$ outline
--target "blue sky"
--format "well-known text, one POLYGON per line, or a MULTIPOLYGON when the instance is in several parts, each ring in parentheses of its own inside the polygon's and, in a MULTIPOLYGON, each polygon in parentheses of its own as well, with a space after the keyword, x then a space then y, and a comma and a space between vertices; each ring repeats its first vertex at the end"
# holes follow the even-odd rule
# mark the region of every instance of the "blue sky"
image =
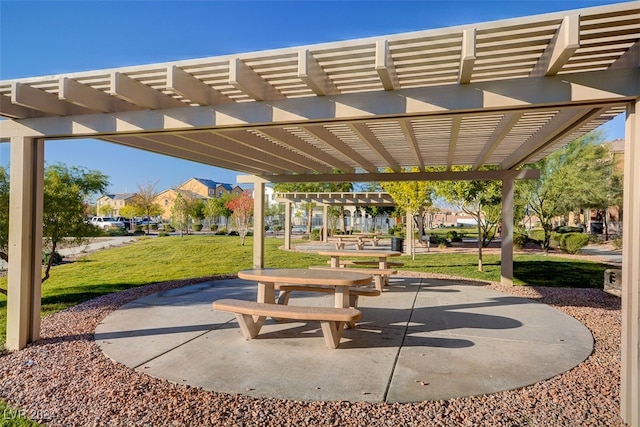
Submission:
MULTIPOLYGON (((89 1, 0 1, 0 79, 20 78, 230 54, 437 28, 615 3, 617 1, 593 0, 558 1, 540 0, 518 1, 285 1, 89 1)), ((110 192, 135 192, 138 184, 157 183, 158 190, 176 186, 192 177, 207 178, 222 182, 235 184, 238 173, 93 140, 73 140, 69 141, 47 141, 45 151, 46 163, 62 162, 101 171, 110 176, 110 192)), ((624 118, 620 116, 605 127, 607 139, 624 138, 624 118)), ((9 144, 0 144, 0 166, 9 164, 9 144)))

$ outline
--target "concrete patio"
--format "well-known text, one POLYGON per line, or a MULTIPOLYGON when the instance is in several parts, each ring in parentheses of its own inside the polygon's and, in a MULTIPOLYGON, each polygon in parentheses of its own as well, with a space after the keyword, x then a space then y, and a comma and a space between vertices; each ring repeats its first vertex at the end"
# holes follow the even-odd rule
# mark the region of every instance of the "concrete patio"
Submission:
MULTIPOLYGON (((278 323, 268 320, 257 339, 245 342, 232 314, 212 311, 211 302, 221 298, 256 299, 256 284, 238 279, 217 280, 154 294, 128 303, 105 318, 95 330, 95 341, 107 356, 138 371, 179 384, 187 384, 209 390, 252 396, 304 400, 388 402, 415 402, 487 394, 526 386, 571 369, 590 356, 594 340, 588 329, 575 319, 547 305, 457 281, 393 276, 389 288, 378 298, 361 298, 362 319, 355 330, 346 330, 339 349, 325 349, 318 323, 278 323)), ((332 297, 298 293, 292 297, 290 304, 331 305, 332 297)))

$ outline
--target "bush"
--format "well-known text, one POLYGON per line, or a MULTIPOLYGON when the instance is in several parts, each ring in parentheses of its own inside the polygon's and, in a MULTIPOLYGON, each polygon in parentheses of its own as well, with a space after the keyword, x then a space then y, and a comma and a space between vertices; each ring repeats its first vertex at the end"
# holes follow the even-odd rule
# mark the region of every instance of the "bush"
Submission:
POLYGON ((211 225, 210 226, 210 231, 215 232, 218 230, 218 226, 217 224, 213 224, 211 225))
POLYGON ((310 240, 317 241, 321 240, 320 239, 320 230, 318 229, 313 229, 310 236, 310 240))
POLYGON ((194 231, 199 232, 203 229, 203 225, 200 223, 196 223, 198 224, 193 224, 192 228, 193 228, 194 231))
POLYGON ((557 227, 552 231, 563 234, 570 233, 580 233, 584 232, 584 231, 582 227, 574 226, 559 226, 561 227, 557 227))
POLYGON ((581 249, 586 246, 589 240, 589 235, 581 233, 570 233, 564 240, 565 246, 563 249, 567 252, 573 254, 579 253, 581 249))
POLYGON ((458 232, 454 230, 451 230, 447 232, 447 239, 448 239, 452 242, 461 242, 462 240, 462 238, 460 234, 458 234, 458 232))
POLYGON ((48 265, 50 257, 51 258, 53 258, 52 265, 56 265, 62 263, 63 259, 63 256, 56 251, 52 254, 49 252, 43 252, 42 257, 42 261, 43 265, 48 265))
POLYGON ((515 231, 513 235, 513 242, 515 247, 519 249, 523 249, 528 241, 528 237, 526 233, 522 232, 515 231))
POLYGON ((175 230, 175 228, 170 224, 165 224, 164 227, 164 231, 168 233, 174 232, 175 230))
POLYGON ((146 233, 145 231, 136 229, 133 233, 134 236, 142 236, 146 235, 146 233))
POLYGON ((127 230, 125 229, 121 229, 117 228, 119 229, 112 229, 106 232, 105 234, 112 237, 115 236, 125 236, 129 234, 127 230))
POLYGON ((227 235, 227 229, 225 228, 222 228, 218 229, 215 233, 215 235, 227 235))
POLYGON ((232 230, 227 233, 228 236, 239 236, 239 234, 236 230, 232 230))
POLYGON ((282 226, 278 225, 274 226, 273 227, 274 232, 279 232, 283 230, 282 226))
POLYGON ((622 237, 617 237, 612 240, 614 241, 612 241, 616 249, 621 249, 622 247, 622 237))
POLYGON ((535 229, 537 230, 530 230, 528 235, 529 239, 530 240, 536 243, 541 244, 544 242, 544 230, 540 229, 535 229))
POLYGON ((163 231, 162 231, 158 233, 158 237, 165 237, 170 235, 167 232, 163 231))

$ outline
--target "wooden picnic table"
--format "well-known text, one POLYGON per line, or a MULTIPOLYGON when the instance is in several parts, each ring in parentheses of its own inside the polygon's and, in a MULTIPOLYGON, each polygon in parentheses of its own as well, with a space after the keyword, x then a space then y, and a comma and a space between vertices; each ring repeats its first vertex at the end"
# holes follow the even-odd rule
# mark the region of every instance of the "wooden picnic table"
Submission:
POLYGON ((388 269, 388 257, 400 256, 402 253, 398 251, 374 250, 359 250, 355 251, 339 250, 335 251, 319 251, 317 254, 331 257, 331 267, 336 268, 340 267, 340 257, 353 257, 376 258, 378 259, 378 269, 388 269))
POLYGON ((326 271, 303 269, 253 269, 240 271, 237 277, 247 280, 255 280, 258 284, 258 291, 257 300, 258 302, 275 304, 275 284, 284 284, 324 286, 335 288, 335 307, 340 308, 349 307, 349 286, 366 286, 372 283, 372 275, 354 271, 337 270, 335 271, 326 271))

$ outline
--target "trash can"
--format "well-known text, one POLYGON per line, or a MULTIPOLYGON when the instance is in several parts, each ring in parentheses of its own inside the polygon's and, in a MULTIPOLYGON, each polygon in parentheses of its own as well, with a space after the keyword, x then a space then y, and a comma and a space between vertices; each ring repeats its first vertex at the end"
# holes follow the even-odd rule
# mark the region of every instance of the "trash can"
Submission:
POLYGON ((403 238, 395 237, 391 237, 391 250, 394 251, 402 252, 403 250, 403 244, 404 240, 403 238))

